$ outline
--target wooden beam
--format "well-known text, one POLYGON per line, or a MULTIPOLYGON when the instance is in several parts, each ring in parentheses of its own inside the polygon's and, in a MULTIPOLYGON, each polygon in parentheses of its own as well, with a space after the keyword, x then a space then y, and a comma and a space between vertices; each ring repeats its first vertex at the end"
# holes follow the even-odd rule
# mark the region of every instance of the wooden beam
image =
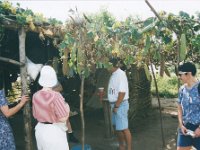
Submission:
POLYGON ((53 33, 53 29, 57 27, 53 27, 49 25, 48 26, 36 25, 35 24, 35 28, 33 31, 29 26, 29 24, 21 25, 17 23, 17 21, 6 18, 3 18, 3 20, 0 20, 0 23, 3 28, 12 30, 16 31, 21 30, 19 29, 23 27, 27 33, 27 31, 33 32, 36 33, 40 34, 38 33, 42 32, 43 33, 45 37, 53 38, 58 36, 55 35, 55 33, 53 33), (54 34, 50 35, 45 34, 44 30, 49 30, 47 29, 52 30, 50 31, 54 34))
MULTIPOLYGON (((32 130, 32 126, 31 122, 32 122, 31 114, 31 110, 30 101, 27 103, 26 103, 23 110, 24 122, 25 128, 24 126, 25 136, 25 142, 26 150, 33 150, 32 130)), ((19 46, 20 62, 25 63, 26 61, 25 46, 26 32, 24 28, 22 27, 19 31, 19 46)), ((26 95, 30 94, 28 92, 27 73, 26 65, 25 65, 21 67, 20 68, 21 83, 22 87, 22 95, 26 95)))
POLYGON ((159 15, 156 11, 151 5, 148 1, 149 0, 145 0, 145 1, 147 4, 151 9, 156 16, 160 21, 162 21, 161 17, 159 15))
MULTIPOLYGON (((160 97, 159 99, 157 84, 154 72, 153 70, 151 58, 150 59, 151 65, 151 69, 153 74, 153 78, 155 83, 157 96, 159 107, 160 120, 161 126, 161 132, 163 148, 165 147, 165 139, 164 135, 163 122, 163 118, 161 108, 160 97)), ((158 19, 163 22, 166 26, 167 28, 167 24, 164 23, 162 19, 153 7, 154 6, 150 6, 152 5, 147 1, 149 0, 145 0, 145 1, 147 4, 151 9, 158 19)))
POLYGON ((0 56, 0 61, 8 62, 9 63, 20 66, 24 66, 25 64, 12 59, 3 57, 0 56))

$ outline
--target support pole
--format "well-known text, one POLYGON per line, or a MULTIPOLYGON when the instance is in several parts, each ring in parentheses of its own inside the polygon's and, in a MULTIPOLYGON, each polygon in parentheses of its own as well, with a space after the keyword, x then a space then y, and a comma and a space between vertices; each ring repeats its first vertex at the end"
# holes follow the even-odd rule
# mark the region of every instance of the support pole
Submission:
POLYGON ((111 109, 110 104, 108 100, 109 99, 104 99, 102 100, 103 108, 104 115, 105 129, 106 132, 105 133, 106 138, 112 138, 113 136, 113 129, 111 115, 111 109))
POLYGON ((23 66, 24 64, 20 62, 16 61, 15 60, 3 57, 0 56, 0 61, 6 62, 19 66, 23 66))
MULTIPOLYGON (((29 102, 25 104, 23 111, 24 124, 25 136, 25 149, 28 150, 33 150, 32 135, 32 130, 31 117, 31 113, 30 102, 29 102)), ((19 33, 19 46, 20 62, 24 64, 25 64, 26 61, 25 46, 26 32, 24 28, 22 26, 19 30, 18 35, 19 33)), ((22 88, 22 95, 26 94, 26 95, 28 94, 28 90, 27 77, 26 65, 20 67, 21 82, 22 88)))
MULTIPOLYGON (((155 74, 153 68, 153 66, 152 61, 150 56, 150 60, 151 66, 150 64, 151 68, 153 77, 156 89, 156 95, 158 100, 159 110, 160 119, 161 127, 162 144, 163 148, 165 147, 165 139, 164 132, 163 123, 163 119, 161 107, 161 104, 158 92, 158 88, 156 79, 155 74)), ((145 1, 150 8, 156 16, 160 21, 163 21, 156 11, 151 4, 147 1, 149 0, 145 0, 145 1)), ((165 24, 166 26, 167 28, 167 24, 165 24)), ((164 21, 163 23, 165 23, 164 21)))
POLYGON ((81 90, 80 97, 80 111, 81 117, 82 131, 82 136, 81 140, 82 144, 82 150, 86 149, 85 148, 85 122, 84 115, 83 104, 84 90, 84 85, 85 79, 84 75, 81 75, 81 87, 80 92, 81 90))

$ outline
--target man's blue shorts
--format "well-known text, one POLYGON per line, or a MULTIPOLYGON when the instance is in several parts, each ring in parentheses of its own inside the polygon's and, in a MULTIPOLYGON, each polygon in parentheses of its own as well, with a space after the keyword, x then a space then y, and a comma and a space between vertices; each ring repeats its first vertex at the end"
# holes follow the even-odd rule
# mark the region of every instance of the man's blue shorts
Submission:
MULTIPOLYGON (((196 138, 192 138, 192 137, 188 135, 184 135, 179 127, 178 131, 177 144, 178 147, 185 147, 192 146, 196 148, 198 150, 200 150, 200 137, 196 138)), ((199 125, 194 125, 190 123, 187 123, 185 126, 186 128, 191 130, 194 131, 198 128, 199 125)))
POLYGON ((112 123, 115 127, 115 130, 120 131, 126 129, 128 129, 128 116, 129 104, 128 100, 124 100, 123 103, 122 101, 116 113, 113 112, 114 104, 111 104, 112 112, 112 123))

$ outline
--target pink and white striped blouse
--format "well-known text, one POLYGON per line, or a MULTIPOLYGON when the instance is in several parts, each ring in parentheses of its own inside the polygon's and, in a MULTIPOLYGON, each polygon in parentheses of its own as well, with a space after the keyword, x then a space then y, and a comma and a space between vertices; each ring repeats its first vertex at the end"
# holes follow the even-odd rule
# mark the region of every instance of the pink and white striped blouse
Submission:
POLYGON ((33 95, 32 104, 33 117, 39 122, 46 122, 55 123, 60 121, 58 120, 64 117, 69 117, 69 114, 70 110, 69 105, 65 103, 63 96, 58 92, 56 92, 52 90, 40 90, 33 95))

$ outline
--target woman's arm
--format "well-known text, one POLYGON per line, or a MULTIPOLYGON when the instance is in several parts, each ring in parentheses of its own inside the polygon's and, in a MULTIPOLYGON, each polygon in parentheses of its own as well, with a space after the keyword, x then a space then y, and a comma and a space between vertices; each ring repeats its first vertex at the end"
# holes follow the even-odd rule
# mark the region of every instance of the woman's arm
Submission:
POLYGON ((178 115, 179 127, 181 128, 183 126, 182 115, 182 109, 180 104, 178 104, 177 108, 178 106, 177 110, 178 108, 178 115))
POLYGON ((178 104, 178 109, 177 107, 178 111, 178 116, 179 126, 181 129, 184 135, 185 134, 187 133, 187 128, 183 125, 182 114, 182 108, 180 104, 178 104))
POLYGON ((68 117, 63 117, 59 119, 59 122, 66 122, 68 119, 68 117))
POLYGON ((2 106, 0 109, 1 111, 7 118, 13 115, 19 111, 25 104, 29 99, 30 98, 26 95, 24 96, 22 96, 22 98, 19 104, 18 104, 14 107, 13 108, 9 108, 8 105, 2 106))

